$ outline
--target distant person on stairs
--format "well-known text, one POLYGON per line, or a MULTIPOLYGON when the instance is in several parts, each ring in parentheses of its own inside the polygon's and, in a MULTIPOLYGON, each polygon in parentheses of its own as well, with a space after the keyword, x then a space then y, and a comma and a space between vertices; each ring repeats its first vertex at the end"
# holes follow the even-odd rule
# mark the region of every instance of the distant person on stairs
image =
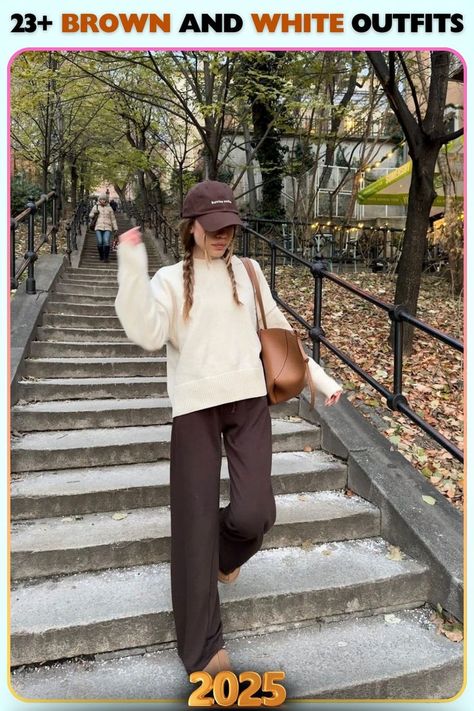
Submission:
POLYGON ((110 242, 112 233, 118 230, 114 211, 108 203, 108 199, 107 194, 103 193, 99 195, 98 203, 92 209, 89 215, 91 219, 97 214, 97 219, 95 227, 96 238, 100 261, 108 262, 110 250, 110 242))
MULTIPOLYGON (((235 228, 242 224, 231 188, 222 182, 206 181, 193 187, 185 198, 180 232, 184 248, 184 260, 162 268, 149 281, 146 250, 137 227, 121 235, 118 250, 118 294, 114 306, 128 338, 147 350, 154 351, 167 346, 168 391, 173 411, 170 464, 171 546, 171 588, 179 654, 188 673, 203 669, 212 675, 231 666, 224 644, 217 584, 235 582, 241 566, 260 550, 264 534, 274 525, 276 513, 271 481, 272 431, 258 337, 253 287, 242 260, 233 255, 235 228), (230 481, 230 504, 219 509, 221 454, 221 434, 224 438, 230 481)), ((276 304, 258 262, 254 262, 263 298, 268 327, 292 328, 276 304)), ((325 405, 337 403, 342 388, 310 359, 310 376, 317 390, 325 396, 325 405)))

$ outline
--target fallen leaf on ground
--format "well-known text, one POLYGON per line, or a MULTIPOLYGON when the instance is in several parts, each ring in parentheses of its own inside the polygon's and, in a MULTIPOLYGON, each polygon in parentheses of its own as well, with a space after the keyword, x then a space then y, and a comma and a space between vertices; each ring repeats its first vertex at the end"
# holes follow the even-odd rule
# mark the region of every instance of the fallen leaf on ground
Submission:
MULTIPOLYGON (((463 465, 450 454, 440 447, 400 412, 389 410, 384 398, 327 349, 323 347, 321 365, 337 380, 343 384, 348 401, 379 431, 389 437, 400 438, 390 442, 392 449, 398 451, 419 471, 427 467, 423 473, 429 481, 430 473, 440 477, 439 481, 433 482, 443 496, 461 511, 463 506, 463 490, 456 478, 463 479, 463 465), (444 480, 455 481, 455 486, 443 490, 444 480)), ((464 441, 463 354, 415 330, 412 354, 404 357, 403 372, 403 389, 411 408, 461 449, 464 441)), ((386 372, 390 379, 393 369, 393 353, 389 345, 390 319, 381 318, 379 310, 346 292, 343 299, 338 285, 326 281, 324 285, 324 303, 322 325, 330 342, 352 357, 355 362, 374 377, 382 378, 386 372)), ((463 317, 462 300, 453 294, 449 280, 428 274, 422 276, 417 315, 428 324, 462 340, 463 334, 463 317)), ((279 295, 310 323, 313 317, 314 278, 309 271, 287 265, 277 266, 276 287, 279 295)), ((395 303, 396 277, 383 273, 372 273, 366 270, 341 276, 371 294, 383 293, 386 302, 395 303)), ((307 330, 289 316, 296 330, 308 346, 312 346, 307 330)))
POLYGON ((405 555, 404 554, 400 549, 400 548, 396 546, 390 545, 388 554, 386 556, 388 559, 396 561, 400 561, 404 559, 405 555))
POLYGON ((436 626, 437 630, 437 634, 441 634, 448 638, 452 642, 458 643, 462 641, 464 637, 463 632, 463 625, 452 618, 447 617, 443 612, 442 608, 438 603, 437 608, 438 612, 435 612, 431 618, 431 620, 436 626))
POLYGON ((459 642, 463 641, 463 631, 461 630, 453 630, 451 631, 444 628, 442 628, 442 632, 450 641, 455 642, 459 642))
POLYGON ((436 504, 436 500, 434 497, 426 495, 423 495, 422 498, 424 502, 430 505, 434 505, 436 504))
POLYGON ((401 622, 401 619, 395 616, 397 615, 391 613, 389 614, 384 615, 384 620, 388 623, 393 624, 397 624, 401 622))
POLYGON ((126 518, 127 517, 127 513, 123 512, 117 512, 112 515, 112 519, 117 520, 122 520, 126 518))

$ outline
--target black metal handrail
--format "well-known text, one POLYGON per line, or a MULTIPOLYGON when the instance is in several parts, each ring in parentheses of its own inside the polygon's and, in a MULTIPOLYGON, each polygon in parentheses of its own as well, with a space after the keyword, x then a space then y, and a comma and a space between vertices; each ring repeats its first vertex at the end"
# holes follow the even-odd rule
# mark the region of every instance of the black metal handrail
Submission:
POLYGON ((82 225, 87 223, 88 217, 90 210, 90 200, 80 200, 75 211, 70 220, 67 221, 65 226, 66 236, 66 253, 70 264, 71 262, 71 252, 77 250, 77 237, 80 233, 82 225))
POLYGON ((151 205, 151 225, 155 232, 155 237, 163 240, 164 251, 165 255, 170 249, 175 259, 180 259, 179 235, 178 232, 167 220, 157 206, 151 205))
POLYGON ((34 269, 34 264, 38 257, 38 253, 44 243, 51 243, 51 254, 57 254, 57 244, 56 237, 58 230, 58 221, 57 198, 55 191, 51 191, 47 194, 43 194, 36 202, 30 197, 23 212, 11 219, 10 226, 11 256, 11 288, 15 290, 18 286, 18 281, 23 272, 28 268, 28 274, 26 282, 26 294, 36 294, 36 285, 34 269), (15 257, 16 243, 16 232, 18 225, 27 220, 28 226, 28 246, 22 263, 17 270, 15 257), (41 208, 41 232, 39 244, 35 248, 35 217, 39 208, 41 208), (51 223, 48 229, 48 207, 51 203, 51 223))
POLYGON ((250 235, 267 244, 271 251, 270 280, 270 287, 276 302, 292 315, 299 324, 306 328, 311 339, 314 360, 320 361, 320 343, 324 344, 327 348, 359 375, 362 379, 384 396, 390 409, 399 411, 418 426, 462 463, 464 459, 463 452, 415 412, 409 405, 402 391, 403 371, 403 323, 409 323, 457 351, 464 352, 464 346, 460 341, 432 327, 410 314, 400 305, 389 304, 368 293, 328 271, 323 260, 319 259, 312 263, 297 255, 278 244, 274 240, 259 233, 246 224, 242 229, 242 248, 243 256, 249 256, 249 239, 250 235), (323 291, 322 287, 323 279, 328 279, 342 288, 367 301, 386 312, 393 324, 394 329, 393 366, 393 389, 390 390, 380 383, 331 342, 326 336, 321 324, 323 291), (288 256, 301 265, 309 269, 315 280, 313 315, 312 325, 302 317, 276 293, 276 274, 277 252, 288 256))
POLYGON ((170 250, 175 259, 179 260, 181 255, 180 252, 179 233, 168 221, 157 206, 152 204, 148 205, 149 211, 147 219, 144 214, 133 201, 126 201, 124 204, 124 210, 132 217, 134 217, 137 223, 144 228, 148 226, 155 232, 155 238, 163 240, 163 247, 165 255, 170 250))
MULTIPOLYGON (((328 220, 318 217, 312 221, 266 218, 248 214, 244 219, 249 226, 260 234, 278 236, 281 244, 295 254, 312 260, 320 253, 331 264, 348 264, 355 267, 359 263, 375 272, 395 268, 400 257, 405 229, 387 224, 381 225, 373 225, 357 219, 345 220, 336 219, 328 220)), ((443 266, 449 266, 448 254, 440 243, 428 243, 424 257, 423 269, 437 271, 443 266)), ((282 262, 292 264, 294 259, 285 257, 282 262)))
MULTIPOLYGON (((385 398, 390 409, 399 411, 418 426, 459 461, 464 462, 463 452, 415 412, 410 406, 402 391, 403 385, 403 323, 409 323, 439 341, 460 352, 464 352, 464 346, 460 341, 420 320, 409 313, 400 305, 391 304, 376 297, 327 270, 325 262, 320 257, 313 263, 280 245, 273 239, 259 233, 246 223, 241 231, 241 250, 244 257, 249 255, 249 239, 250 235, 267 244, 271 251, 270 280, 270 288, 276 302, 281 306, 301 325, 307 330, 312 342, 312 353, 315 360, 319 363, 321 343, 369 384, 385 398), (393 389, 389 390, 336 346, 327 338, 321 325, 323 292, 322 284, 324 277, 360 298, 385 311, 392 322, 394 331, 393 352, 393 389), (313 311, 313 323, 311 324, 278 295, 275 288, 276 280, 277 252, 309 269, 315 280, 313 311)), ((180 258, 179 251, 178 234, 156 208, 155 213, 160 218, 155 221, 156 234, 171 248, 176 259, 180 258)), ((135 205, 131 202, 128 207, 129 213, 134 215, 140 224, 145 224, 135 205)))

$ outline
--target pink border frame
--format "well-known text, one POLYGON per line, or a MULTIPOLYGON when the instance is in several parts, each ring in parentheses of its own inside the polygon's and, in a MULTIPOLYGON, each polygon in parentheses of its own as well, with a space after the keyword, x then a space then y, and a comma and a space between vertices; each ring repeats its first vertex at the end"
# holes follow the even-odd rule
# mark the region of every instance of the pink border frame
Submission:
MULTIPOLYGON (((463 85, 463 123, 465 127, 463 153, 464 172, 463 187, 464 216, 463 313, 463 333, 465 337, 467 326, 467 305, 466 294, 468 251, 467 228, 467 147, 468 143, 466 115, 467 111, 467 66, 466 61, 460 52, 448 47, 363 47, 272 47, 132 47, 89 47, 28 47, 17 50, 10 58, 7 65, 7 125, 10 126, 11 93, 11 66, 16 57, 25 52, 56 51, 82 52, 119 51, 151 51, 162 52, 185 51, 218 51, 235 52, 258 51, 326 52, 375 51, 445 51, 457 56, 463 67, 464 76, 463 85)), ((10 495, 9 488, 11 480, 10 461, 11 397, 10 388, 8 385, 7 408, 7 479, 6 483, 7 513, 7 549, 10 554, 10 495)), ((468 452, 466 406, 467 400, 467 349, 465 346, 463 359, 464 377, 464 444, 465 448, 464 475, 467 471, 468 452)), ((100 702, 105 703, 116 702, 123 703, 136 702, 161 703, 181 701, 177 699, 128 699, 87 699, 88 703, 100 702)), ((6 359, 8 378, 10 377, 11 355, 11 313, 8 307, 7 318, 7 355, 6 359)), ((8 687, 13 696, 23 702, 63 702, 69 700, 57 699, 25 699, 17 695, 12 688, 8 669, 8 687)), ((464 666, 463 685, 459 692, 449 701, 453 701, 461 696, 467 685, 467 662, 466 658, 467 642, 465 637, 464 644, 464 666)), ((10 271, 11 243, 8 237, 7 254, 7 303, 10 308, 10 271)), ((7 129, 7 153, 8 157, 7 178, 9 189, 11 182, 11 159, 10 130, 7 129)), ((466 578, 467 558, 466 548, 467 534, 467 515, 464 515, 464 574, 466 578)), ((7 616, 8 644, 7 659, 9 664, 10 658, 10 616, 8 611, 7 616)), ((7 219, 11 220, 11 194, 8 188, 7 203, 7 219)), ((365 702, 397 703, 398 699, 377 700, 365 699, 365 702)), ((463 606, 466 614, 467 602, 467 589, 465 586, 463 606)), ((83 703, 82 699, 70 699, 70 703, 83 703)), ((468 493, 465 488, 465 502, 467 514, 468 493)), ((10 563, 8 559, 7 569, 10 574, 10 563)), ((300 702, 303 700, 293 699, 290 702, 300 702)), ((434 700, 416 699, 417 702, 434 700)), ((8 604, 10 600, 9 590, 7 596, 8 604)), ((6 232, 9 236, 9 224, 6 232)), ((351 699, 343 702, 350 703, 351 699)), ((305 701, 318 701, 309 699, 305 701)))

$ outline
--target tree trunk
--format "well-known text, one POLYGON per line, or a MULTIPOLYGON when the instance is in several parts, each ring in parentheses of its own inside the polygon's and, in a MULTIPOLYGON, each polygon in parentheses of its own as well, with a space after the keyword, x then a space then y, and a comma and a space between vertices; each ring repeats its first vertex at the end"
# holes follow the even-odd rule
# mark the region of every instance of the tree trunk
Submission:
POLYGON ((247 167, 248 193, 249 214, 257 215, 257 195, 255 183, 254 169, 252 162, 252 151, 250 130, 247 122, 243 122, 243 129, 245 144, 245 150, 247 167))
POLYGON ((78 173, 76 165, 72 164, 70 168, 71 174, 71 206, 72 212, 75 212, 77 205, 78 183, 78 173))
POLYGON ((58 217, 62 216, 63 212, 63 176, 62 169, 63 167, 62 162, 58 162, 58 164, 54 176, 54 189, 56 193, 57 199, 57 203, 58 217))
POLYGON ((114 188, 117 194, 118 195, 122 205, 123 206, 126 200, 125 190, 126 188, 126 184, 122 189, 122 187, 115 183, 114 188))
POLYGON ((149 210, 150 212, 149 203, 149 198, 145 178, 145 172, 142 170, 138 170, 138 178, 139 190, 141 194, 142 198, 143 212, 143 217, 146 222, 149 218, 149 210))
POLYGON ((217 180, 218 169, 217 144, 217 134, 214 120, 210 116, 205 118, 205 127, 207 140, 207 144, 204 149, 204 161, 205 179, 212 180, 217 180))
POLYGON ((49 180, 48 161, 43 159, 42 164, 42 192, 45 194, 49 193, 48 192, 49 184, 48 186, 49 180))
MULTIPOLYGON (((367 54, 382 85, 389 102, 405 134, 413 164, 407 211, 406 232, 399 265, 395 299, 396 303, 403 305, 412 315, 416 315, 417 302, 421 280, 423 259, 426 248, 430 209, 435 196, 433 184, 435 167, 440 147, 462 134, 462 129, 451 133, 446 133, 444 118, 450 61, 450 54, 445 51, 431 51, 430 56, 430 79, 426 109, 423 116, 415 84, 402 52, 388 52, 388 63, 382 52, 367 51, 367 54), (408 106, 400 91, 395 69, 398 59, 408 84, 413 101, 413 106, 408 106)), ((412 325, 404 325, 404 353, 410 354, 412 349, 413 329, 412 325)))
MULTIPOLYGON (((426 250, 430 211, 435 195, 432 178, 439 149, 438 144, 426 143, 420 150, 417 161, 413 163, 412 177, 409 191, 408 206, 405 235, 398 267, 398 275, 395 296, 395 304, 404 306, 409 313, 416 317, 418 299, 421 282, 423 260, 426 250)), ((404 353, 408 355, 412 352, 413 334, 413 328, 405 325, 404 332, 404 353)))
POLYGON ((255 140, 261 142, 257 152, 262 178, 262 191, 261 212, 263 217, 274 218, 281 218, 283 213, 281 205, 281 195, 283 187, 283 158, 278 133, 273 127, 268 130, 269 125, 274 121, 274 115, 267 104, 259 100, 255 100, 252 107, 255 140), (268 135, 261 141, 265 133, 268 135))
POLYGON ((456 181, 460 182, 463 178, 460 174, 459 165, 455 160, 451 166, 446 150, 441 150, 437 160, 442 178, 445 199, 444 220, 444 235, 443 242, 448 254, 451 283, 454 295, 459 296, 463 288, 463 250, 464 244, 463 223, 459 219, 458 210, 456 202, 456 181))

